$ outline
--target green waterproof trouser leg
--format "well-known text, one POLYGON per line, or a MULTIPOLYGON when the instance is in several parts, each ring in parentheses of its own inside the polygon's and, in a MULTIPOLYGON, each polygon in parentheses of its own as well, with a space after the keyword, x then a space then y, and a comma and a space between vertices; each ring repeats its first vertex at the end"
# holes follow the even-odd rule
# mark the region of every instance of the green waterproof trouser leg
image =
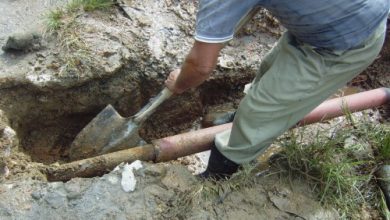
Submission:
POLYGON ((257 157, 279 136, 294 125, 313 109, 370 65, 378 55, 384 42, 386 19, 369 38, 358 47, 345 51, 329 51, 316 49, 309 45, 300 43, 288 32, 283 35, 277 44, 263 60, 258 73, 246 95, 240 103, 231 129, 215 135, 215 145, 224 156, 239 164, 249 162, 257 157))

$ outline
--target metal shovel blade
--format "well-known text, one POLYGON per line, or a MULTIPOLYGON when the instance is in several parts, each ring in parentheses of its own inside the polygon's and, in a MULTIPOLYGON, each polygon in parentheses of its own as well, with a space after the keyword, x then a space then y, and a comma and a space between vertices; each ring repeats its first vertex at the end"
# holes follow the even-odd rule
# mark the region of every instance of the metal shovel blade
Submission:
POLYGON ((138 134, 138 123, 133 122, 132 118, 124 118, 110 105, 108 105, 77 135, 71 146, 69 155, 72 160, 80 159, 98 155, 135 146, 142 140, 138 134))
POLYGON ((135 115, 129 118, 125 118, 119 115, 115 109, 110 104, 94 118, 76 137, 72 144, 71 144, 69 156, 72 160, 81 159, 128 148, 137 146, 142 139, 139 137, 138 130, 140 125, 155 111, 158 106, 172 95, 172 93, 168 88, 164 88, 156 97, 152 99, 135 115))

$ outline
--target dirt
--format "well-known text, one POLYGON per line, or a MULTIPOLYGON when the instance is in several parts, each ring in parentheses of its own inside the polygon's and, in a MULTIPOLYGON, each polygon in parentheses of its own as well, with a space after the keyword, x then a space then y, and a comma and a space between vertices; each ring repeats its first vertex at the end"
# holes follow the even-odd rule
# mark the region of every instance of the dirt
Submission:
POLYGON ((360 86, 367 89, 373 88, 384 87, 390 87, 390 76, 389 78, 390 69, 390 19, 388 19, 387 30, 387 34, 384 45, 380 54, 378 58, 374 62, 373 64, 368 67, 365 71, 353 80, 351 84, 360 86))
POLYGON ((190 174, 185 167, 178 165, 159 165, 143 163, 144 167, 136 172, 136 189, 132 192, 125 193, 121 186, 122 167, 103 176, 89 179, 74 179, 68 182, 43 183, 36 181, 26 181, 22 183, 9 183, 1 185, 0 191, 3 198, 10 198, 0 200, 0 218, 5 219, 110 219, 243 219, 333 219, 337 218, 337 213, 322 208, 306 191, 303 183, 294 183, 294 188, 276 176, 266 177, 259 177, 251 187, 246 187, 239 190, 230 190, 226 184, 226 188, 218 195, 211 194, 212 190, 216 185, 205 186, 203 190, 199 188, 201 181, 190 174))
MULTIPOLYGON (((208 153, 181 158, 173 163, 149 164, 144 162, 144 168, 136 173, 137 184, 135 192, 125 193, 120 186, 122 167, 101 177, 81 179, 76 178, 66 182, 48 182, 40 170, 47 164, 69 162, 68 149, 76 134, 99 112, 108 104, 112 104, 121 115, 127 117, 133 115, 151 98, 163 88, 163 82, 169 72, 180 65, 193 41, 193 30, 197 1, 183 2, 173 0, 157 1, 122 0, 110 10, 91 12, 79 12, 74 29, 54 35, 45 32, 42 16, 50 9, 64 5, 63 1, 8 1, 0 2, 1 19, 0 46, 8 45, 8 40, 23 36, 40 36, 31 44, 23 44, 20 51, 13 50, 0 54, 0 209, 0 219, 224 219, 337 219, 337 213, 321 207, 305 183, 275 175, 256 177, 256 181, 250 185, 234 190, 223 184, 222 194, 215 196, 207 195, 208 190, 215 189, 215 185, 207 186, 202 192, 198 189, 205 184, 191 174, 202 172, 208 153), (206 192, 206 197, 196 193, 206 192)), ((283 29, 266 11, 262 11, 223 50, 216 69, 212 77, 197 89, 172 98, 159 107, 140 130, 140 135, 147 141, 199 128, 208 116, 223 110, 231 110, 237 108, 245 84, 251 81, 264 55, 272 48, 283 29)), ((388 48, 387 43, 381 57, 364 73, 352 82, 371 88, 378 86, 389 86, 388 75, 388 48), (359 77, 367 79, 363 84, 359 77)))

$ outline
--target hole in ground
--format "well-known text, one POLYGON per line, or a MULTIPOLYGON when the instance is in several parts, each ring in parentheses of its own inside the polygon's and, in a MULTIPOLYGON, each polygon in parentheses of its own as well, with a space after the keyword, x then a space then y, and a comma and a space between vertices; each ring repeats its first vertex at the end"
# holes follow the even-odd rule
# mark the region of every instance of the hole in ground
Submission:
MULTIPOLYGON (((140 129, 140 136, 148 142, 152 140, 184 132, 195 127, 200 127, 199 118, 211 111, 215 111, 215 106, 220 106, 227 105, 229 109, 237 107, 239 101, 242 96, 242 87, 249 81, 250 77, 245 77, 239 76, 237 80, 227 79, 215 79, 206 83, 197 90, 173 97, 161 105, 155 114, 150 117, 140 129)), ((23 151, 30 155, 33 161, 48 164, 56 162, 69 162, 69 147, 78 133, 105 107, 96 107, 91 111, 78 114, 70 114, 58 117, 58 112, 53 113, 47 112, 43 108, 39 115, 29 120, 19 120, 24 123, 18 127, 18 134, 23 151)), ((125 109, 117 106, 113 106, 124 118, 134 114, 132 110, 125 109)), ((140 103, 146 103, 148 100, 143 99, 140 103)), ((118 105, 123 107, 123 104, 118 105)))

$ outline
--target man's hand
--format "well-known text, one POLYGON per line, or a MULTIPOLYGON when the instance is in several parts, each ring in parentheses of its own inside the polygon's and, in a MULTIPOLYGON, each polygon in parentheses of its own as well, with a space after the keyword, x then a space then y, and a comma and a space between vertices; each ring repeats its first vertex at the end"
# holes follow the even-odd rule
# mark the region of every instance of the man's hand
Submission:
POLYGON ((171 91, 176 94, 180 94, 185 91, 179 88, 177 88, 175 84, 177 79, 179 75, 181 70, 179 69, 175 69, 177 70, 172 71, 169 75, 167 79, 165 80, 165 84, 167 88, 171 91))
POLYGON ((220 51, 223 47, 223 44, 219 43, 206 43, 195 41, 193 46, 182 65, 181 69, 175 70, 170 73, 165 83, 168 89, 169 89, 174 93, 179 94, 190 88, 194 88, 198 86, 206 80, 210 75, 214 69, 216 65, 218 56, 220 51))

